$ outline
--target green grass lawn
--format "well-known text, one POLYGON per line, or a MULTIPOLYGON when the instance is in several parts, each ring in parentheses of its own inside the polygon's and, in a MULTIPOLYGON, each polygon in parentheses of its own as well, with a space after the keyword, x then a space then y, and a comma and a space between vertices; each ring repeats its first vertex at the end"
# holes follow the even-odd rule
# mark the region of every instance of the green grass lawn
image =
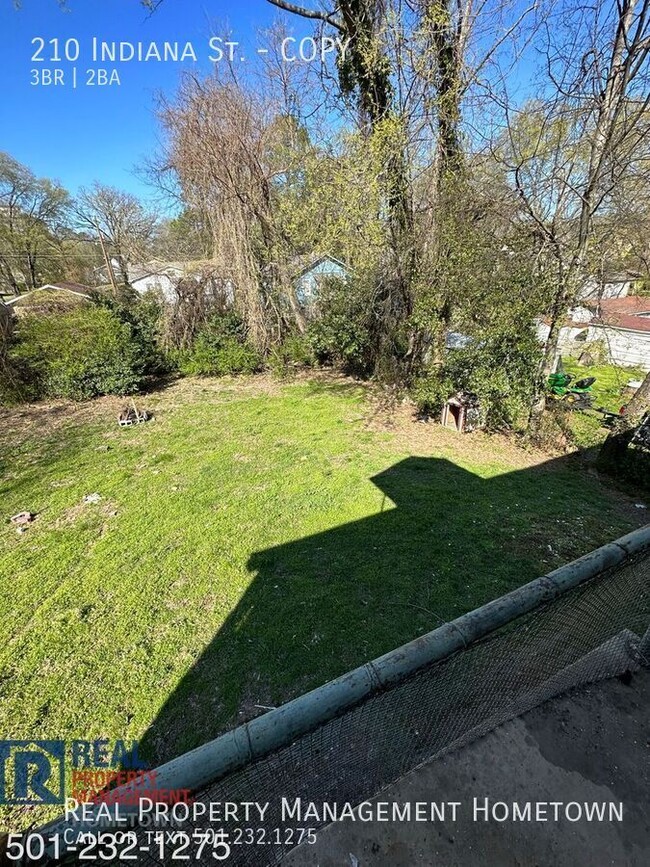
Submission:
MULTIPOLYGON (((407 408, 399 409, 390 427, 382 422, 360 387, 345 381, 303 380, 283 385, 261 378, 241 381, 182 381, 141 401, 157 418, 145 425, 121 430, 114 421, 121 402, 107 398, 85 406, 64 405, 0 411, 0 500, 5 521, 0 526, 0 615, 4 640, 0 649, 0 729, 5 737, 142 739, 145 753, 154 763, 176 755, 261 712, 255 705, 276 705, 641 524, 644 514, 570 458, 548 460, 538 453, 524 452, 506 438, 479 433, 463 437, 436 426, 414 423, 407 408), (7 520, 25 508, 38 516, 23 536, 7 520), (100 494, 98 503, 84 503, 85 494, 100 494)), ((30 818, 4 813, 13 829, 30 818)))

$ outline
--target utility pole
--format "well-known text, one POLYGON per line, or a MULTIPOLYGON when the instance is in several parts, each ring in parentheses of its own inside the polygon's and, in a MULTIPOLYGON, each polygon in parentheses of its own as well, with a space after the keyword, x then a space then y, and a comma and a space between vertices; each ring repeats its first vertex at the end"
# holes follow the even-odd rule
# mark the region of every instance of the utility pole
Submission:
POLYGON ((97 232, 98 237, 111 284, 116 297, 118 294, 118 289, 111 263, 106 249, 102 233, 97 223, 93 223, 94 226, 97 232))

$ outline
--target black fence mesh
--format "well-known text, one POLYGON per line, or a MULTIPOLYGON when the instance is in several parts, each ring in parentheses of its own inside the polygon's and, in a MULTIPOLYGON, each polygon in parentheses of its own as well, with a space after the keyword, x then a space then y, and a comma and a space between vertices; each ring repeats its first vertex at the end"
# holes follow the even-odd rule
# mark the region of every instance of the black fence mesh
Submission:
MULTIPOLYGON (((472 741, 503 722, 568 689, 622 673, 639 662, 638 641, 650 624, 650 559, 647 554, 627 561, 449 658, 374 696, 277 752, 211 785, 196 797, 203 802, 270 802, 264 821, 254 820, 247 824, 260 828, 259 842, 237 841, 237 827, 224 825, 231 851, 227 864, 260 865, 276 864, 297 840, 280 816, 281 799, 359 804, 421 763, 472 741)), ((192 858, 193 863, 215 863, 211 846, 206 846, 204 856, 192 858)), ((139 864, 166 863, 168 855, 157 858, 151 854, 140 857, 139 864)), ((191 835, 197 829, 183 823, 174 827, 191 835)))

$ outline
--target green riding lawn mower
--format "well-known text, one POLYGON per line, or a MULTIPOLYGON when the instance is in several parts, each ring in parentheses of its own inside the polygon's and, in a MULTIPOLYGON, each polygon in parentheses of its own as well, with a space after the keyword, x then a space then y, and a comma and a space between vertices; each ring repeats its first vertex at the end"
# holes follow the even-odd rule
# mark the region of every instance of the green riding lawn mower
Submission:
POLYGON ((548 382, 548 388, 552 397, 567 404, 572 409, 579 410, 590 409, 592 405, 592 387, 596 380, 596 377, 587 377, 574 382, 571 374, 560 372, 549 375, 548 382))
POLYGON ((597 377, 587 377, 575 381, 572 375, 561 370, 549 376, 547 385, 550 396, 554 399, 563 403, 571 410, 585 411, 602 416, 602 426, 612 428, 620 418, 626 414, 627 406, 623 404, 616 413, 603 407, 593 407, 592 402, 593 398, 592 389, 597 377))

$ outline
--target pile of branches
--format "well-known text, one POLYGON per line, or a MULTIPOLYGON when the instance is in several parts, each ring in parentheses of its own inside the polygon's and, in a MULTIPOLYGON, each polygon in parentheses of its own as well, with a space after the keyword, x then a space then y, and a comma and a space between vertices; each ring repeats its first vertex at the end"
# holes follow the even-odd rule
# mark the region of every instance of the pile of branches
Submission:
POLYGON ((165 350, 183 350, 191 347, 198 333, 208 320, 216 314, 225 313, 231 306, 232 285, 228 279, 218 276, 214 271, 206 269, 197 277, 183 277, 174 285, 172 302, 164 304, 161 328, 161 344, 165 350))

